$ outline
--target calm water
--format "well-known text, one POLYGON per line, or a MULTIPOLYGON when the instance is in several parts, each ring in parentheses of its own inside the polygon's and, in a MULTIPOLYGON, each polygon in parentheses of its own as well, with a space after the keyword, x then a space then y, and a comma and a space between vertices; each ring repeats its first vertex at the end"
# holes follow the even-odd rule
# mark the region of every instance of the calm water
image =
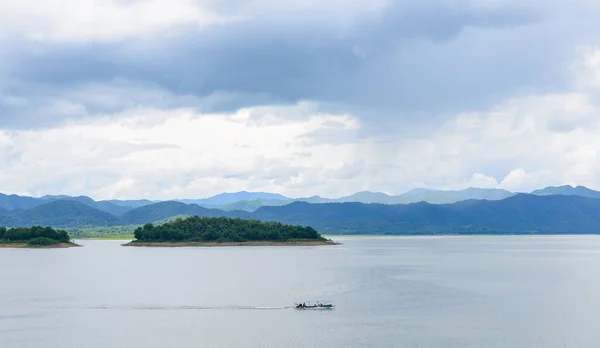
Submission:
POLYGON ((545 347, 600 347, 600 237, 472 237, 408 238, 339 238, 345 245, 333 247, 126 248, 113 241, 83 241, 84 248, 53 250, 0 249, 0 347, 279 347, 545 347), (332 311, 297 311, 286 307, 301 299, 332 299, 338 308, 332 311))

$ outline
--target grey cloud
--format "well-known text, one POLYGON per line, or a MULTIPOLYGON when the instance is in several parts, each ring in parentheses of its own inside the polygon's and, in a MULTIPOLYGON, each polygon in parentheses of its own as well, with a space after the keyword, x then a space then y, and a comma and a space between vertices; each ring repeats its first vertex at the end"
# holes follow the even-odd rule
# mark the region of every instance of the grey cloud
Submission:
MULTIPOLYGON (((0 127, 46 125, 68 117, 86 117, 140 105, 168 108, 182 105, 196 107, 204 112, 231 111, 244 106, 294 103, 301 100, 320 100, 327 110, 348 110, 361 116, 365 123, 365 132, 379 131, 392 119, 413 119, 490 105, 519 89, 534 91, 559 90, 566 85, 565 66, 572 58, 572 49, 591 29, 600 27, 589 20, 566 22, 545 20, 544 16, 555 15, 531 8, 515 6, 475 7, 470 1, 421 3, 394 1, 380 13, 372 12, 353 16, 350 21, 339 24, 332 12, 285 12, 277 16, 260 15, 199 31, 191 27, 115 43, 70 44, 15 42, 0 44, 8 51, 3 74, 10 74, 10 83, 0 82, 0 93, 33 101, 29 106, 0 106, 0 127), (73 93, 73 89, 86 84, 112 84, 115 79, 128 81, 150 92, 128 93, 127 88, 101 91, 87 90, 82 93, 73 93), (48 108, 47 95, 59 100, 66 100, 82 108, 60 113, 48 108), (102 99, 92 97, 103 93, 109 97, 102 99), (563 29, 566 23, 571 28, 566 33, 563 29)), ((226 12, 238 2, 230 2, 220 7, 226 12)))

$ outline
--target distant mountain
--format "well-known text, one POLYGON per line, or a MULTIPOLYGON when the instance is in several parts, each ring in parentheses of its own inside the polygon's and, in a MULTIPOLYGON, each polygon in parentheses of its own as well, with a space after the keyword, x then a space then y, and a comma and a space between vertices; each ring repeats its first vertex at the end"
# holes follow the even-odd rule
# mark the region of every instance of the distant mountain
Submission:
POLYGON ((502 200, 469 200, 451 204, 438 205, 427 203, 418 203, 399 205, 365 204, 355 203, 311 204, 300 202, 278 207, 261 207, 252 216, 261 220, 273 220, 290 224, 311 225, 323 234, 515 234, 600 233, 600 200, 574 196, 549 196, 543 197, 524 194, 519 194, 502 200))
POLYGON ((551 187, 547 187, 543 189, 533 191, 531 194, 540 196, 557 195, 569 195, 585 197, 600 199, 600 191, 595 191, 583 186, 578 186, 574 187, 569 185, 565 185, 563 186, 551 187))
POLYGON ((133 209, 120 217, 98 210, 78 201, 69 199, 50 202, 22 211, 0 211, 0 226, 21 226, 44 225, 63 228, 141 224, 163 220, 178 216, 195 215, 211 217, 219 216, 282 222, 288 224, 312 226, 324 234, 466 234, 571 234, 600 233, 600 199, 568 195, 558 195, 542 196, 526 194, 520 194, 501 200, 468 200, 450 204, 417 203, 393 205, 354 203, 356 202, 317 204, 297 202, 281 206, 261 207, 253 213, 238 211, 224 211, 176 202, 161 202, 133 209))
POLYGON ((117 224, 120 219, 108 213, 100 211, 82 203, 72 200, 59 200, 36 206, 30 209, 10 214, 3 214, 0 218, 0 225, 14 227, 39 225, 50 226, 61 228, 73 227, 102 226, 109 226, 117 224))
POLYGON ((187 205, 183 203, 170 201, 157 203, 137 208, 129 211, 120 217, 105 212, 73 199, 63 199, 46 203, 27 210, 8 212, 0 209, 0 226, 18 227, 40 225, 62 228, 75 228, 140 224, 151 223, 177 216, 185 216, 194 215, 212 217, 220 216, 250 218, 250 213, 239 211, 228 212, 220 210, 204 208, 196 205, 187 205))
POLYGON ((227 211, 241 210, 242 211, 252 212, 259 208, 263 206, 279 206, 288 204, 292 202, 291 200, 272 200, 256 199, 258 200, 246 201, 239 201, 218 206, 216 208, 227 211))
POLYGON ((467 188, 469 189, 454 191, 448 191, 424 189, 415 189, 400 195, 389 195, 379 192, 362 191, 351 195, 335 199, 330 199, 317 196, 306 198, 302 198, 295 200, 311 203, 343 203, 348 202, 367 203, 390 204, 405 204, 421 202, 425 202, 437 204, 448 204, 471 199, 499 200, 507 198, 516 194, 505 190, 495 189, 467 188))
POLYGON ((99 201, 92 203, 88 204, 89 206, 116 216, 120 216, 133 209, 132 207, 116 205, 107 201, 99 201))
POLYGON ((0 194, 0 207, 1 208, 7 211, 18 210, 23 210, 32 208, 43 203, 45 203, 36 198, 23 196, 13 195, 0 194))
POLYGON ((259 192, 226 193, 198 201, 211 202, 215 205, 202 206, 173 201, 155 202, 148 200, 124 200, 96 201, 86 196, 75 197, 60 195, 37 198, 22 196, 0 194, 0 226, 19 226, 48 225, 59 228, 92 227, 152 223, 177 216, 238 217, 246 219, 271 220, 291 224, 309 225, 326 234, 470 234, 474 233, 493 234, 520 233, 600 233, 600 192, 581 186, 559 186, 534 191, 530 194, 515 194, 504 190, 471 188, 458 191, 445 191, 418 189, 394 196, 379 192, 362 191, 349 196, 333 199, 316 196, 293 200, 281 195, 259 192), (265 197, 247 200, 241 198, 265 197))
POLYGON ((85 196, 69 197, 71 196, 45 196, 44 200, 51 201, 56 201, 67 200, 79 202, 88 206, 113 215, 119 216, 134 208, 125 206, 121 206, 107 201, 96 201, 89 197, 85 196))
POLYGON ((378 192, 362 191, 356 193, 349 196, 342 197, 331 201, 336 202, 351 202, 372 203, 381 203, 386 204, 394 198, 384 193, 378 192))
POLYGON ((152 204, 160 202, 158 201, 153 201, 145 199, 141 199, 143 200, 114 200, 98 201, 101 202, 106 202, 120 206, 132 208, 132 209, 152 204))
MULTIPOLYGON (((187 204, 196 204, 202 207, 229 211, 240 210, 251 212, 263 206, 280 206, 296 201, 312 203, 329 203, 352 202, 390 204, 403 204, 423 201, 431 203, 452 203, 463 200, 472 199, 484 199, 493 200, 506 198, 514 194, 507 191, 486 189, 470 189, 459 191, 441 191, 422 189, 417 189, 398 196, 392 196, 379 192, 362 191, 351 195, 335 199, 316 196, 293 199, 277 194, 262 192, 250 192, 244 191, 233 193, 224 193, 204 199, 187 199, 178 201, 187 204)), ((108 200, 98 201, 86 196, 48 195, 38 198, 0 194, 0 208, 10 211, 29 209, 49 202, 61 200, 73 200, 116 216, 120 216, 133 209, 158 203, 158 201, 144 200, 108 200)))
POLYGON ((425 202, 435 204, 449 204, 471 199, 484 200, 501 200, 515 195, 516 194, 505 190, 497 189, 467 188, 468 189, 454 191, 450 190, 446 191, 440 190, 416 189, 392 198, 386 204, 404 204, 420 202, 425 202))
POLYGON ((228 212, 220 210, 204 208, 194 204, 188 205, 184 203, 173 201, 167 201, 145 206, 132 210, 124 214, 121 218, 122 224, 139 224, 150 223, 162 220, 179 215, 194 215, 212 217, 226 216, 229 217, 250 217, 249 213, 242 212, 238 211, 228 212))
POLYGON ((265 200, 279 200, 288 201, 292 199, 279 194, 268 193, 264 192, 254 192, 240 191, 242 192, 230 193, 222 193, 208 198, 200 199, 182 199, 176 201, 188 204, 195 204, 203 206, 218 206, 237 202, 242 201, 265 200))
MULTIPOLYGON (((39 198, 40 199, 46 201, 54 201, 59 200, 75 198, 73 196, 63 195, 46 195, 39 198)), ((82 196, 80 197, 84 197, 86 196, 82 196)))
POLYGON ((314 196, 313 196, 305 198, 300 198, 294 199, 294 201, 310 203, 330 203, 335 202, 335 199, 326 198, 316 195, 314 196))
POLYGON ((124 214, 122 218, 125 224, 140 224, 162 220, 177 215, 201 215, 210 209, 203 208, 196 205, 188 205, 184 203, 172 201, 166 201, 145 206, 134 209, 124 214))
POLYGON ((86 196, 78 196, 76 197, 64 195, 48 195, 38 198, 23 196, 0 194, 0 208, 1 208, 7 211, 20 211, 29 209, 51 202, 66 200, 76 201, 97 209, 114 215, 119 216, 132 209, 145 205, 151 204, 154 202, 147 200, 143 200, 121 201, 117 200, 105 201, 98 201, 86 196))
POLYGON ((367 203, 375 203, 388 204, 394 197, 381 192, 361 191, 355 193, 351 195, 345 196, 338 198, 327 198, 319 196, 318 195, 306 198, 300 198, 294 199, 294 201, 301 202, 311 203, 315 204, 324 203, 344 203, 348 202, 367 203))

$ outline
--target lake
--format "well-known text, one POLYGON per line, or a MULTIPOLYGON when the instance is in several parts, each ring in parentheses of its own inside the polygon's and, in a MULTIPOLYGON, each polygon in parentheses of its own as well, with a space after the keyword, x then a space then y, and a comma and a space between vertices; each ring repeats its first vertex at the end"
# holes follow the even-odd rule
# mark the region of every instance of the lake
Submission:
POLYGON ((345 244, 338 246, 297 247, 147 248, 121 247, 119 241, 78 241, 84 248, 46 250, 0 249, 0 347, 28 347, 61 348, 78 347, 390 347, 487 347, 600 347, 600 237, 590 236, 531 237, 527 236, 477 236, 468 237, 332 237, 345 244), (289 308, 298 300, 332 300, 338 307, 330 311, 299 311, 289 308))

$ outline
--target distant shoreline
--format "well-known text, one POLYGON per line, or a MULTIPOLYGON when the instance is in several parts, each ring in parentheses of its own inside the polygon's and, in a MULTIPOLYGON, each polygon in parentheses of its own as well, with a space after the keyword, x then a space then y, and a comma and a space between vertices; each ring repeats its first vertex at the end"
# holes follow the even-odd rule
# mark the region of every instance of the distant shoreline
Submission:
POLYGON ((224 242, 220 243, 214 242, 138 242, 134 241, 121 245, 125 246, 144 247, 214 247, 237 246, 311 246, 334 245, 340 245, 341 243, 328 240, 326 241, 300 241, 278 242, 271 241, 257 242, 224 242))
POLYGON ((81 247, 81 245, 74 243, 70 242, 68 243, 64 243, 49 245, 30 245, 26 243, 0 243, 0 248, 13 248, 36 249, 59 249, 75 247, 81 247))

